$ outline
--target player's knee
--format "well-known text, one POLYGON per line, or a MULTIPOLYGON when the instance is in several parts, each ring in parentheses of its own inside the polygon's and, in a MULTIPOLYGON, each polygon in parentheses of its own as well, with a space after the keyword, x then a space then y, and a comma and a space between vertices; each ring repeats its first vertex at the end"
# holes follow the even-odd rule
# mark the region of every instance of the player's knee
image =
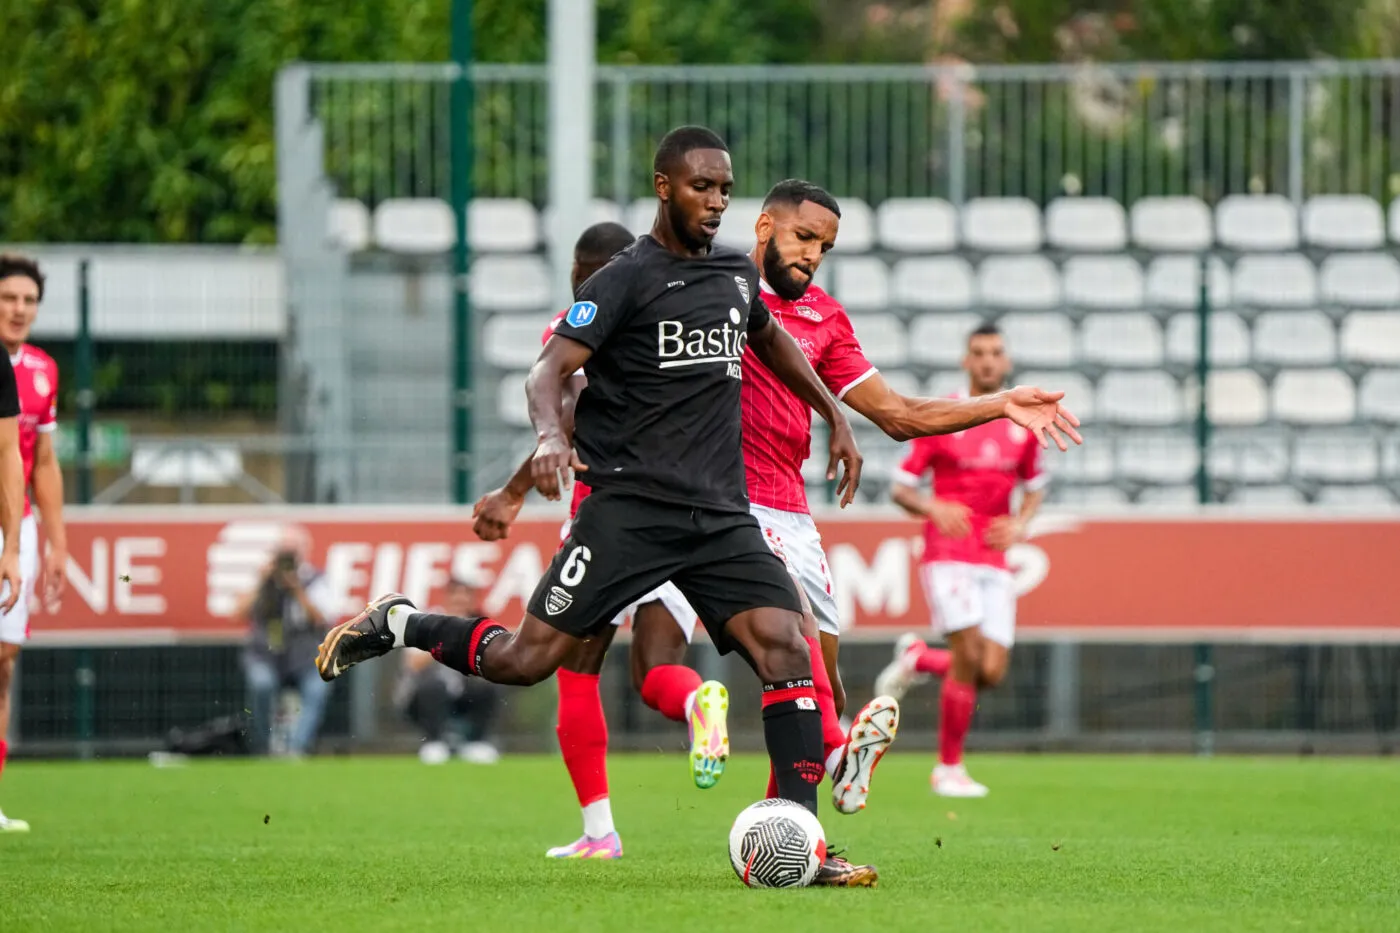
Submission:
POLYGON ((16 659, 13 655, 5 654, 7 655, 0 655, 0 698, 6 695, 11 682, 15 665, 16 659))
POLYGON ((565 669, 575 673, 593 675, 600 674, 608 645, 600 639, 592 638, 583 641, 575 648, 560 666, 565 669))
POLYGON ((758 637, 753 659, 757 674, 765 683, 812 676, 811 655, 798 627, 790 624, 768 626, 756 632, 758 637))
POLYGON ((980 687, 984 689, 993 689, 999 686, 1003 682, 1006 672, 1004 668, 995 666, 986 666, 981 670, 978 680, 980 687))

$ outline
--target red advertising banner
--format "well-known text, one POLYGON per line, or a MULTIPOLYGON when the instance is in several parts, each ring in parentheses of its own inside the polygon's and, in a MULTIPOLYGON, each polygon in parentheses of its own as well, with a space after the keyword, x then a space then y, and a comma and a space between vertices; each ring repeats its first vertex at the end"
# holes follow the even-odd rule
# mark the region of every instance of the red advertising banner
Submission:
MULTIPOLYGON (((1400 522, 1358 518, 1274 519, 1205 512, 1197 517, 1074 518, 1059 513, 1043 517, 1032 539, 1009 553, 1020 592, 1018 638, 1031 641, 1064 638, 1107 641, 1282 640, 1400 641, 1400 576, 1390 566, 1400 551, 1400 522)), ((312 561, 323 568, 343 613, 350 614, 373 595, 397 589, 424 606, 435 603, 450 575, 479 585, 486 611, 509 623, 517 617, 558 544, 559 518, 523 519, 506 542, 484 543, 472 535, 468 513, 455 510, 296 508, 122 508, 69 510, 69 590, 56 612, 34 605, 33 634, 38 644, 153 642, 239 638, 243 625, 230 616, 239 597, 255 585, 287 523, 299 524, 312 535, 312 561)), ((919 582, 920 529, 915 522, 883 513, 818 519, 848 636, 888 638, 893 630, 927 628, 930 616, 919 582)))

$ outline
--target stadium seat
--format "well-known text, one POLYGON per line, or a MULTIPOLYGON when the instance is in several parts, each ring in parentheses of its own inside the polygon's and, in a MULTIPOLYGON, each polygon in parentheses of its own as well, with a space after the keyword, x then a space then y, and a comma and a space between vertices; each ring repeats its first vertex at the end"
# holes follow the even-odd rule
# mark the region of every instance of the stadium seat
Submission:
POLYGON ((841 212, 838 235, 832 253, 864 253, 869 251, 875 246, 875 220, 874 213, 867 202, 855 197, 837 197, 841 212))
POLYGON ((758 216, 762 211, 762 199, 735 198, 730 200, 729 204, 723 215, 719 232, 716 237, 717 242, 746 251, 750 250, 755 242, 755 226, 758 216))
POLYGON ((879 241, 884 248, 900 252, 915 253, 947 252, 956 248, 958 240, 958 218, 956 209, 948 201, 932 198, 890 198, 882 202, 876 212, 876 224, 879 241))
POLYGON ((1040 213, 1035 203, 1025 198, 975 198, 965 204, 962 211, 962 242, 973 250, 1022 252, 1038 250, 1042 244, 1041 222, 1040 213))
POLYGON ((445 253, 456 244, 455 221, 453 211, 446 201, 432 198, 385 199, 376 208, 372 217, 373 238, 377 246, 387 251, 410 255, 428 255, 445 253))
POLYGON ((1347 510, 1380 511, 1393 510, 1400 506, 1395 497, 1386 487, 1375 485, 1327 485, 1320 488, 1315 504, 1325 507, 1347 510))
POLYGON ((483 354, 486 361, 492 365, 504 369, 523 369, 532 366, 540 352, 544 321, 533 317, 496 315, 488 319, 483 328, 483 354))
POLYGON ((1361 380, 1358 398, 1358 409, 1362 418, 1387 424, 1400 424, 1400 369, 1376 369, 1366 374, 1361 380))
POLYGON ((1198 198, 1184 196, 1180 197, 1147 197, 1134 201, 1130 216, 1131 234, 1134 245, 1146 249, 1160 251, 1198 251, 1208 249, 1213 243, 1212 219, 1208 206, 1198 198))
POLYGON ((1100 508, 1114 510, 1129 505, 1128 495, 1121 488, 1111 485, 1098 485, 1080 486, 1058 485, 1052 482, 1050 489, 1050 497, 1057 505, 1095 509, 1100 508))
POLYGON ((474 306, 487 311, 528 312, 539 315, 533 322, 538 331, 542 331, 551 299, 551 279, 548 264, 541 255, 488 255, 475 260, 471 267, 471 298, 474 306))
POLYGON ((503 423, 512 427, 530 427, 529 409, 525 389, 526 373, 512 373, 503 377, 497 385, 497 415, 503 423))
POLYGON ((1096 396, 1090 381, 1082 374, 1073 370, 1028 370, 1016 372, 1013 382, 1018 385, 1030 385, 1052 391, 1065 391, 1063 404, 1084 422, 1088 423, 1096 417, 1096 396))
POLYGON ((925 383, 925 392, 929 397, 940 398, 950 397, 968 391, 968 375, 963 371, 945 370, 933 373, 925 383))
MULTIPOLYGON (((625 210, 623 223, 634 235, 639 236, 650 232, 657 214, 657 202, 655 197, 633 200, 625 210)), ((723 221, 720 228, 724 227, 723 221)))
POLYGON ((1341 326, 1341 355, 1344 360, 1368 364, 1387 364, 1400 363, 1400 314, 1393 311, 1376 312, 1352 312, 1345 317, 1341 326))
POLYGON ((1336 328, 1332 320, 1319 311, 1279 311, 1261 313, 1254 324, 1254 358, 1256 362, 1296 366, 1311 365, 1331 365, 1336 359, 1336 328))
POLYGON ((1052 476, 1051 488, 1055 487, 1058 481, 1079 484, 1109 482, 1115 475, 1115 459, 1112 444, 1105 438, 1100 438, 1100 443, 1074 446, 1067 452, 1047 459, 1052 476))
POLYGON ((327 234, 332 244, 346 252, 358 252, 368 248, 370 240, 370 215, 366 205, 355 199, 336 199, 331 204, 327 220, 327 234))
POLYGON ((1303 237, 1308 244, 1329 249, 1373 249, 1383 246, 1385 239, 1385 220, 1380 205, 1370 197, 1358 195, 1320 195, 1308 199, 1304 204, 1302 214, 1303 237))
POLYGON ((1059 277, 1053 263, 1043 255, 993 256, 984 260, 978 270, 978 288, 983 304, 995 308, 1018 309, 1049 309, 1059 305, 1061 293, 1059 277))
POLYGON ((1192 507, 1200 504, 1199 492, 1193 484, 1174 484, 1173 485, 1151 486, 1144 488, 1135 503, 1142 506, 1178 509, 1192 507))
POLYGON ((1260 424, 1267 420, 1269 411, 1269 401, 1267 388, 1258 374, 1251 370, 1218 370, 1209 372, 1207 380, 1207 414, 1213 425, 1239 426, 1260 424))
POLYGON ((956 367, 965 355, 968 335, 983 321, 976 313, 931 313, 920 315, 912 320, 909 333, 910 359, 915 362, 935 367, 956 367))
POLYGON ((1394 242, 1400 243, 1400 197, 1391 201, 1387 211, 1388 227, 1389 239, 1394 242))
POLYGON ((1194 439, 1187 432, 1129 432, 1119 438, 1117 446, 1117 462, 1119 475, 1128 480, 1166 484, 1180 484, 1190 482, 1196 475, 1199 465, 1199 451, 1194 439))
POLYGON ((953 256, 946 257, 910 258, 900 260, 894 265, 892 279, 893 302, 900 307, 923 310, 963 310, 975 304, 975 287, 973 270, 964 258, 953 256))
POLYGON ((898 318, 890 314, 851 315, 851 322, 867 358, 877 367, 897 367, 905 364, 909 357, 909 344, 903 324, 898 318))
MULTIPOLYGON (((1145 280, 1146 300, 1148 304, 1174 309, 1197 307, 1199 303, 1200 277, 1200 260, 1194 256, 1159 256, 1151 261, 1147 269, 1145 280)), ((1229 269, 1219 258, 1211 258, 1208 265, 1208 288, 1212 306, 1218 308, 1228 306, 1231 301, 1231 285, 1229 269)))
POLYGON ((1355 413, 1355 391, 1351 380, 1345 373, 1334 370, 1289 370, 1279 374, 1273 385, 1273 416, 1284 422, 1300 424, 1343 424, 1353 420, 1355 413))
MULTIPOLYGON (((1235 367, 1247 364, 1251 354, 1251 340, 1249 330, 1242 318, 1231 312, 1213 311, 1211 315, 1209 329, 1209 359, 1212 366, 1235 367)), ((1166 347, 1168 359, 1176 364, 1195 364, 1199 357, 1199 314, 1193 311, 1178 313, 1169 319, 1166 328, 1166 347)))
POLYGON ((1296 249, 1299 241, 1297 212, 1292 202, 1282 195, 1268 194, 1264 195, 1233 195, 1223 198, 1215 208, 1216 238, 1221 245, 1232 249, 1248 251, 1276 251, 1296 249))
POLYGON ((1348 307, 1392 307, 1400 303, 1400 264, 1395 257, 1381 253, 1333 255, 1324 260, 1320 269, 1322 301, 1348 307))
MULTIPOLYGON (((613 222, 626 225, 626 217, 624 209, 614 201, 601 198, 593 198, 589 202, 585 219, 586 226, 607 222, 613 222)), ((542 238, 548 240, 554 211, 551 205, 543 210, 540 221, 542 238)), ((570 231, 569 237, 576 238, 580 231, 570 231)), ((572 238, 568 244, 572 246, 572 238)))
POLYGON ((899 394, 908 397, 918 397, 924 394, 920 380, 913 374, 905 370, 889 369, 891 370, 881 370, 881 375, 890 388, 899 394))
POLYGON ((474 252, 503 252, 516 253, 533 251, 540 243, 540 222, 533 204, 522 198, 505 198, 497 199, 482 198, 471 200, 468 210, 468 224, 469 242, 474 252))
POLYGON ((1294 308, 1315 306, 1317 302, 1317 289, 1315 271, 1311 262, 1300 253, 1244 255, 1236 262, 1233 272, 1233 304, 1237 306, 1294 308))
POLYGON ((1006 342, 1008 354, 1019 363, 1031 366, 1059 368, 1068 368, 1075 360, 1075 343, 1073 326, 1069 319, 1059 313, 1041 312, 1037 313, 1015 313, 1004 316, 998 323, 1006 342))
POLYGON ((882 260, 874 256, 834 258, 830 260, 833 271, 833 283, 832 294, 851 312, 867 310, 884 310, 890 306, 890 291, 887 267, 882 260))
POLYGON ((1046 239, 1050 246, 1068 250, 1088 252, 1095 251, 1115 251, 1123 249, 1127 243, 1127 225, 1125 211, 1120 203, 1110 198, 1088 197, 1061 197, 1052 201, 1045 211, 1045 229, 1046 239))
POLYGON ((1367 432, 1350 432, 1321 431, 1303 433, 1295 443, 1293 462, 1294 474, 1303 479, 1333 482, 1367 482, 1375 479, 1379 469, 1379 455, 1374 438, 1367 432))
POLYGON ((1184 418, 1184 399, 1180 387, 1170 375, 1161 371, 1113 371, 1105 374, 1099 381, 1096 409, 1099 420, 1120 424, 1166 426, 1179 423, 1184 418))
POLYGON ((1228 501, 1230 505, 1262 509, 1295 508, 1307 504, 1303 494, 1295 487, 1287 485, 1264 485, 1262 486, 1241 486, 1233 491, 1228 501))
POLYGON ((1081 355, 1086 362, 1125 367, 1156 367, 1162 365, 1164 353, 1162 330, 1157 320, 1146 312, 1095 313, 1085 317, 1080 326, 1081 355))
POLYGON ((1211 478, 1236 482, 1255 483, 1272 483, 1281 481, 1288 475, 1290 463, 1288 435, 1275 430, 1259 429, 1231 430, 1227 428, 1212 433, 1208 461, 1211 478))
POLYGON ((1136 260, 1129 256, 1118 255, 1114 256, 1075 256, 1066 261, 1062 269, 1064 300, 1069 305, 1082 308, 1131 309, 1141 306, 1144 296, 1144 283, 1142 269, 1136 260))

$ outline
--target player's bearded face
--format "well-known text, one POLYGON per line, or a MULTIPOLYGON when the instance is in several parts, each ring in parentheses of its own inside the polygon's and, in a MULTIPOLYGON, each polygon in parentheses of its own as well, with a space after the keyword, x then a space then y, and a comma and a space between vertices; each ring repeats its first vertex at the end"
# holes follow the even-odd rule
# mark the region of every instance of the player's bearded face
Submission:
POLYGON ((781 255, 775 237, 767 242, 763 255, 763 275, 765 280, 778 296, 789 301, 794 301, 802 297, 811 282, 812 274, 793 263, 785 263, 781 255))
POLYGON ((773 218, 772 232, 762 252, 762 270, 765 281, 784 300, 795 301, 805 294, 826 252, 834 246, 839 223, 835 214, 814 202, 804 201, 797 209, 780 208, 768 214, 773 218))

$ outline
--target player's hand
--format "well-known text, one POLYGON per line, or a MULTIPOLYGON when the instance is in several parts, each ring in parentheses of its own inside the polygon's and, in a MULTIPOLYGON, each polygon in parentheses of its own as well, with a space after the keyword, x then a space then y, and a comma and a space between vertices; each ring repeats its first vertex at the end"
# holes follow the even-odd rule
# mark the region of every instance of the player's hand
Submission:
POLYGON ((477 501, 473 510, 473 531, 481 540, 490 542, 505 539, 524 502, 524 497, 514 495, 503 486, 488 492, 477 501))
POLYGON ((42 593, 45 607, 51 610, 59 608, 66 585, 66 568, 67 552, 50 546, 44 561, 42 579, 42 593))
POLYGON ((5 599, 0 604, 0 613, 7 613, 16 605, 21 593, 21 580, 19 556, 17 552, 6 551, 0 554, 0 582, 5 588, 5 599))
POLYGON ((859 485, 863 461, 848 421, 842 418, 831 427, 829 445, 829 461, 827 473, 828 481, 837 479, 838 464, 843 466, 837 488, 839 506, 844 508, 852 502, 859 485))
POLYGON ((1014 545, 1025 540, 1025 524, 1018 518, 1008 515, 996 517, 989 525, 985 537, 986 544, 993 549, 999 551, 1005 551, 1014 545))
POLYGON ((1017 386, 1008 392, 1004 413, 1006 417, 1032 433, 1043 448, 1048 447, 1051 439, 1062 452, 1068 449, 1064 434, 1076 444, 1083 444, 1082 438, 1076 430, 1080 423, 1076 417, 1059 403, 1064 397, 1064 391, 1048 391, 1029 386, 1017 386))
POLYGON ((951 538, 962 538, 971 533, 970 508, 961 502, 935 500, 930 506, 929 517, 933 522, 941 535, 951 538))
POLYGON ((579 459, 575 451, 562 436, 542 438, 532 460, 531 475, 535 487, 545 498, 555 501, 560 500, 562 491, 570 486, 571 473, 585 472, 588 468, 579 459))

